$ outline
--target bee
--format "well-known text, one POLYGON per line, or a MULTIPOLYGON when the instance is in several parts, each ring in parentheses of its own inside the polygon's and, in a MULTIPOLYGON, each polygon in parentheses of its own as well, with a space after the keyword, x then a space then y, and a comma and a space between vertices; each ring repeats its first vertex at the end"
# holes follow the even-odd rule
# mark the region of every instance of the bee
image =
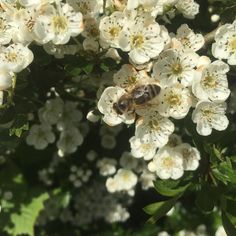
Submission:
POLYGON ((139 85, 135 87, 129 92, 128 92, 120 97, 117 102, 113 104, 113 108, 117 114, 121 115, 125 113, 130 113, 134 112, 136 106, 140 106, 145 105, 159 94, 161 90, 160 86, 156 84, 148 84, 146 85, 139 85))

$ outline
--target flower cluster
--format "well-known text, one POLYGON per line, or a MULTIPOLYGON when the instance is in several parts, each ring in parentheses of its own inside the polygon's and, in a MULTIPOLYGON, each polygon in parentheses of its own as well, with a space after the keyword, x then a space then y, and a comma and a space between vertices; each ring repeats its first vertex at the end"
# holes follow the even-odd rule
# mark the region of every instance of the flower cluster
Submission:
MULTIPOLYGON (((211 61, 209 57, 196 53, 204 44, 204 37, 200 34, 196 34, 185 24, 181 25, 175 34, 169 32, 160 25, 160 31, 156 31, 157 24, 153 18, 137 11, 136 14, 130 14, 131 19, 137 22, 136 26, 129 26, 129 19, 125 19, 127 27, 122 26, 126 13, 116 12, 104 18, 100 25, 100 31, 103 37, 107 37, 108 30, 116 29, 112 26, 117 26, 117 38, 106 41, 113 47, 118 47, 123 42, 127 42, 126 48, 129 52, 130 64, 124 64, 113 76, 114 85, 105 88, 98 102, 98 109, 103 115, 103 121, 110 126, 115 126, 121 123, 130 124, 135 123, 135 134, 130 140, 131 152, 134 157, 150 160, 154 158, 149 165, 149 170, 156 171, 159 178, 178 178, 182 176, 184 170, 194 170, 198 167, 187 167, 183 156, 194 156, 195 161, 200 158, 197 150, 188 144, 182 144, 182 148, 189 154, 183 154, 180 148, 168 148, 168 142, 175 129, 175 120, 183 119, 192 111, 192 120, 196 125, 196 129, 199 134, 205 136, 210 135, 213 129, 220 131, 225 130, 228 126, 229 122, 226 116, 226 101, 230 94, 226 75, 229 70, 229 65, 220 60, 211 61), (166 157, 175 160, 172 164, 170 170, 165 172, 169 176, 164 176, 160 172, 163 167, 159 162, 167 163, 166 157), (164 46, 159 39, 159 45, 152 38, 152 33, 143 32, 150 27, 155 31, 156 38, 164 38, 164 46), (147 43, 143 37, 138 25, 142 25, 143 35, 146 35, 147 43), (154 169, 154 165, 159 166, 160 170, 154 169), (156 48, 156 54, 150 55, 148 49, 154 54, 156 48), (174 170, 174 166, 178 169, 178 173, 174 170), (149 39, 152 46, 148 45, 149 39), (171 171, 175 172, 172 177, 171 171), (134 44, 132 48, 129 44, 134 44)), ((114 179, 108 183, 114 183, 114 179)))
POLYGON ((29 45, 34 42, 40 45, 44 45, 49 51, 55 45, 60 45, 68 43, 71 37, 74 37, 81 33, 84 27, 83 25, 82 14, 74 9, 70 4, 59 1, 52 0, 48 1, 27 1, 22 0, 18 1, 1 1, 0 6, 0 76, 0 85, 1 97, 4 89, 6 90, 13 86, 16 78, 15 73, 18 73, 24 69, 30 64, 32 63, 34 57, 33 52, 29 49, 29 45))
POLYGON ((83 119, 82 113, 78 110, 76 102, 68 101, 63 102, 63 100, 59 97, 55 97, 57 98, 47 100, 45 106, 39 109, 38 113, 39 119, 41 123, 39 125, 35 124, 31 126, 29 133, 26 139, 27 145, 33 145, 37 149, 45 149, 49 143, 55 143, 56 137, 53 131, 53 126, 55 125, 57 130, 60 132, 60 136, 56 144, 58 149, 58 155, 61 156, 68 154, 74 153, 77 149, 83 142, 85 134, 82 133, 82 127, 83 123, 78 123, 83 119))

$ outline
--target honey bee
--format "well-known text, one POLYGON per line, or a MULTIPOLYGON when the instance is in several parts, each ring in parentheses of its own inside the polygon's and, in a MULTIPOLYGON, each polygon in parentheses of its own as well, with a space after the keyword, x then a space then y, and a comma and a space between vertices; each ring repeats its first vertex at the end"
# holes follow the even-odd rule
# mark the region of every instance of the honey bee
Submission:
POLYGON ((145 85, 139 85, 135 87, 129 92, 121 96, 117 102, 113 104, 113 108, 117 114, 121 115, 125 113, 130 113, 134 112, 136 106, 140 106, 145 105, 159 94, 161 90, 160 86, 156 84, 149 84, 145 85))

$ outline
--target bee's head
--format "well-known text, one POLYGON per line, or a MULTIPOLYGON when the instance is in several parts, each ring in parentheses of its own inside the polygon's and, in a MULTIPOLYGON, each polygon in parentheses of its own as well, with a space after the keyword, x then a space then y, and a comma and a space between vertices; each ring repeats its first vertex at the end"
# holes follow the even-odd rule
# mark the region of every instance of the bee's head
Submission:
POLYGON ((131 104, 131 102, 129 98, 123 98, 121 97, 118 101, 118 102, 113 104, 113 108, 116 112, 117 114, 121 115, 128 111, 131 104))

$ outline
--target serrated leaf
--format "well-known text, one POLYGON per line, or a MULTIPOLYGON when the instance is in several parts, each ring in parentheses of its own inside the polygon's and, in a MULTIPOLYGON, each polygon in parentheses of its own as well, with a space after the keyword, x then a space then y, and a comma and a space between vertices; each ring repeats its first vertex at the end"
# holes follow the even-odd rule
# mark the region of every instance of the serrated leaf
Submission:
POLYGON ((178 186, 178 184, 179 182, 175 180, 174 182, 173 180, 163 181, 162 180, 160 181, 158 180, 154 182, 154 186, 157 192, 164 196, 166 196, 171 197, 176 196, 184 192, 190 185, 190 183, 189 183, 184 186, 178 186))
POLYGON ((13 226, 5 229, 10 235, 15 236, 23 234, 28 234, 26 235, 34 236, 34 226, 37 218, 40 212, 44 207, 44 201, 48 199, 49 197, 48 193, 43 193, 36 197, 32 198, 30 203, 26 204, 22 204, 20 208, 19 213, 13 213, 11 216, 11 222, 13 226))
POLYGON ((222 214, 222 221, 225 231, 227 235, 228 236, 235 236, 236 234, 236 230, 235 225, 231 222, 229 214, 227 214, 227 213, 223 211, 222 214))
POLYGON ((216 200, 217 200, 218 192, 217 188, 212 187, 209 185, 203 185, 201 191, 197 193, 196 201, 195 202, 199 209, 200 209, 204 212, 208 213, 212 211, 214 208, 216 200))
POLYGON ((143 210, 148 214, 153 216, 148 219, 147 223, 151 223, 152 224, 154 223, 167 213, 175 204, 178 198, 179 197, 176 197, 169 200, 155 203, 150 204, 143 208, 143 210))
POLYGON ((230 214, 236 216, 236 201, 230 200, 232 199, 227 199, 226 204, 226 211, 230 214))
POLYGON ((82 69, 87 75, 91 73, 93 69, 93 64, 88 64, 84 66, 83 67, 82 69))

